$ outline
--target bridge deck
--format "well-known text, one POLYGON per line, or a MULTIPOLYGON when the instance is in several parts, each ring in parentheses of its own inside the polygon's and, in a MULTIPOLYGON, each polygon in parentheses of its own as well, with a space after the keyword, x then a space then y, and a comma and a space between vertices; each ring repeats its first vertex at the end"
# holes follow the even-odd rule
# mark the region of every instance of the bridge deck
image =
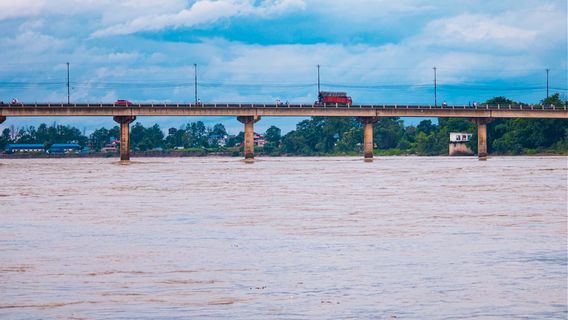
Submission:
POLYGON ((128 106, 111 104, 92 103, 74 104, 48 103, 24 103, 22 104, 8 104, 0 105, 0 116, 9 117, 34 116, 251 116, 349 116, 372 117, 457 117, 480 118, 559 118, 568 119, 568 110, 567 106, 557 107, 550 105, 493 105, 461 106, 457 105, 447 106, 415 105, 323 105, 305 104, 241 104, 235 103, 189 104, 168 103, 158 104, 133 104, 128 106))

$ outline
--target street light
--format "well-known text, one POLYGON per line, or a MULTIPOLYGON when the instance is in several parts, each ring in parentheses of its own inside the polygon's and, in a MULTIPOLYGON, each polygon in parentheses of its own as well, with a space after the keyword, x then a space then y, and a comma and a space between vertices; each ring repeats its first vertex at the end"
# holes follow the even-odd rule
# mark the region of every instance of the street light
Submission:
POLYGON ((197 95, 197 64, 194 63, 194 83, 195 99, 195 104, 197 105, 198 100, 197 95))
POLYGON ((70 88, 69 71, 69 67, 70 63, 68 62, 66 63, 67 67, 67 104, 70 104, 70 88))
POLYGON ((435 107, 437 107, 437 68, 435 67, 433 67, 434 73, 434 91, 435 103, 435 107))

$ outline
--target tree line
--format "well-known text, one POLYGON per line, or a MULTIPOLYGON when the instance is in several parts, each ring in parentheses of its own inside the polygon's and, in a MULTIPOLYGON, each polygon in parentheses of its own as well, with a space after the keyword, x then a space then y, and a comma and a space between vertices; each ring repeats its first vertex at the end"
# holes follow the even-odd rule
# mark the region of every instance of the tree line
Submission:
MULTIPOLYGON (((361 154, 363 147, 363 127, 354 117, 313 117, 297 123, 296 128, 283 136, 279 128, 272 126, 264 134, 265 146, 258 147, 256 151, 271 155, 349 155, 361 154)), ((415 126, 407 126, 398 118, 381 118, 374 126, 374 142, 377 155, 392 155, 411 154, 431 156, 448 154, 449 132, 465 132, 474 133, 468 147, 477 152, 477 127, 467 119, 459 118, 439 118, 437 123, 425 119, 415 126)), ((488 126, 488 152, 496 154, 524 154, 542 152, 568 153, 568 119, 494 119, 488 126)), ((131 148, 138 151, 183 149, 188 150, 200 149, 239 151, 245 134, 229 135, 221 123, 208 128, 202 121, 185 124, 179 128, 170 128, 166 134, 157 124, 147 128, 137 122, 131 128, 131 148)), ((40 143, 47 147, 54 143, 77 143, 82 146, 88 146, 96 152, 114 139, 119 139, 120 135, 119 127, 97 129, 87 137, 78 129, 70 126, 42 124, 36 128, 32 126, 20 129, 8 128, 4 129, 0 138, 0 148, 4 149, 7 143, 40 143)), ((560 98, 559 93, 541 101, 547 105, 552 104, 560 107, 568 103, 560 98)), ((487 101, 486 104, 513 104, 518 103, 504 97, 497 97, 487 101)))

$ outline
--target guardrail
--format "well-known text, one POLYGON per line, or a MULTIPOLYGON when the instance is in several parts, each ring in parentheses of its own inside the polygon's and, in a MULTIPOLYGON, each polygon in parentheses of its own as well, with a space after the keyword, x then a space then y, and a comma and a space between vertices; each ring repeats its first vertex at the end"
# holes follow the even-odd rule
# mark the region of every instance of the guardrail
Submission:
POLYGON ((431 105, 404 105, 366 104, 352 105, 330 104, 281 104, 217 103, 200 104, 190 103, 189 104, 171 103, 128 104, 128 106, 116 104, 96 103, 65 104, 59 103, 11 103, 9 104, 0 104, 0 108, 93 108, 173 108, 241 108, 245 109, 266 108, 287 108, 294 109, 317 108, 379 109, 427 109, 450 110, 458 109, 477 110, 524 110, 528 111, 541 110, 560 110, 564 111, 568 110, 568 106, 542 105, 523 105, 519 104, 515 105, 511 104, 507 105, 489 105, 485 104, 476 106, 460 105, 435 106, 431 105))

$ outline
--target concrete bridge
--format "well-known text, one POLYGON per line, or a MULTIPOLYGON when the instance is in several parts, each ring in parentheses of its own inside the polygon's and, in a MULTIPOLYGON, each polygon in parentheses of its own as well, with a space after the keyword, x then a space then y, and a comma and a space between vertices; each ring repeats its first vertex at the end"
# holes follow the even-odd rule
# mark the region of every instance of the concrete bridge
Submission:
POLYGON ((251 162, 254 158, 254 124, 263 117, 284 116, 294 116, 307 117, 316 116, 339 117, 355 117, 364 125, 364 161, 373 161, 373 125, 382 117, 445 117, 468 118, 478 126, 478 160, 487 160, 487 125, 492 119, 501 118, 568 119, 568 106, 558 107, 551 105, 482 105, 470 106, 446 105, 442 106, 422 105, 338 105, 298 104, 246 104, 232 103, 186 104, 169 103, 159 104, 134 104, 124 105, 93 103, 73 104, 48 103, 19 103, 15 104, 0 104, 0 124, 8 117, 79 116, 112 116, 115 121, 120 124, 121 134, 120 160, 130 160, 129 125, 139 116, 234 116, 244 125, 245 139, 245 160, 251 162))

